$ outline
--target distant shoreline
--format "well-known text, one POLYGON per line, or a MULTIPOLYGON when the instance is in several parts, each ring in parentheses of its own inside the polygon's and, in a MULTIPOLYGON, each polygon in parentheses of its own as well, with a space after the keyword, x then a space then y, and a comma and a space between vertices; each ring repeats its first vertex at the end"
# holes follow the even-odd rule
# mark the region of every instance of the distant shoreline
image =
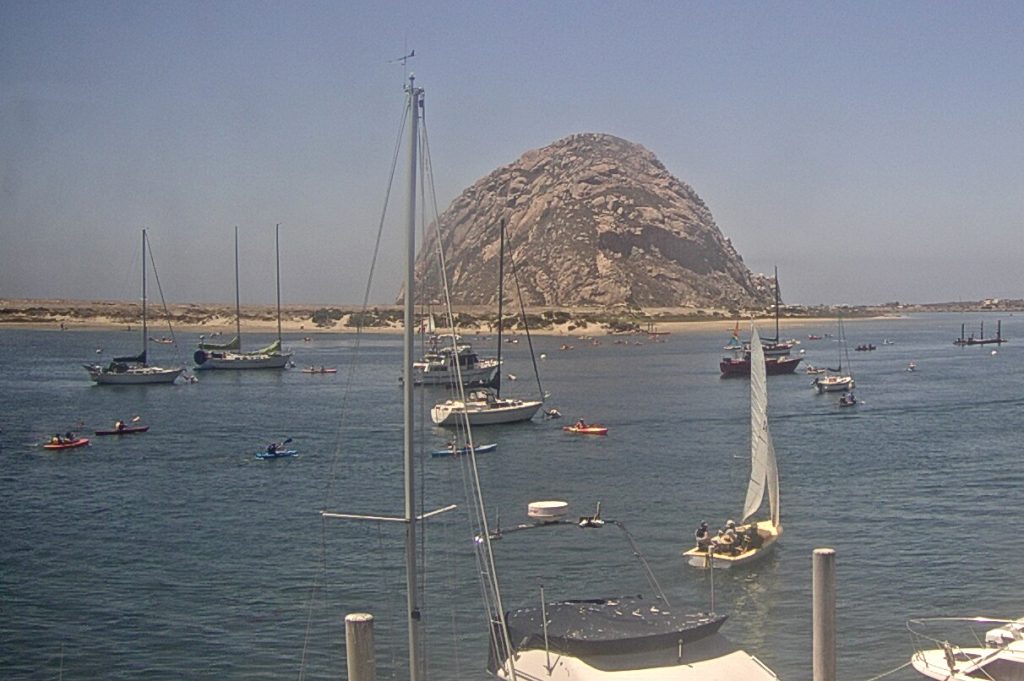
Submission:
MULTIPOLYGON (((675 308, 623 309, 546 307, 526 309, 530 332, 542 335, 572 336, 615 333, 674 333, 710 329, 728 329, 739 321, 741 326, 755 319, 759 325, 775 324, 770 311, 733 311, 716 309, 675 308)), ((105 330, 139 326, 141 313, 138 301, 94 301, 43 299, 0 299, 0 328, 24 328, 54 330, 105 330)), ((895 318, 915 312, 1005 312, 1024 311, 1024 301, 1002 301, 996 309, 987 302, 907 306, 813 307, 784 306, 779 326, 833 323, 840 311, 846 319, 890 317, 895 318)), ((355 332, 359 326, 361 311, 358 306, 328 305, 286 305, 281 307, 283 332, 302 335, 355 332)), ((235 328, 234 307, 228 304, 168 304, 171 325, 177 331, 211 334, 232 334, 235 328)), ((362 333, 399 333, 402 329, 402 307, 392 305, 370 307, 362 316, 362 333)), ((489 334, 495 332, 494 311, 484 306, 460 306, 455 311, 457 327, 461 334, 489 334)), ((241 308, 242 332, 275 332, 277 328, 276 306, 248 305, 241 308)), ((151 308, 149 325, 152 337, 167 335, 168 317, 151 308)), ((510 331, 521 332, 524 328, 518 325, 510 331)), ((440 316, 435 314, 439 328, 441 324, 440 316)))

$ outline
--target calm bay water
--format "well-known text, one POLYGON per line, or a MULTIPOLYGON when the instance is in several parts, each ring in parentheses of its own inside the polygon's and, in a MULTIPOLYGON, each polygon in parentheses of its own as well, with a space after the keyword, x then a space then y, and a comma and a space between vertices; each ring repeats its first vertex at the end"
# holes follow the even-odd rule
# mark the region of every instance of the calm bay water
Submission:
MULTIPOLYGON (((344 678, 343 616, 356 610, 376 613, 380 678, 403 678, 405 633, 401 533, 395 526, 319 519, 319 509, 399 515, 402 507, 400 337, 321 335, 307 343, 291 340, 298 364, 338 366, 337 375, 306 375, 297 371, 201 373, 195 385, 121 387, 92 385, 80 364, 135 348, 134 333, 3 330, 0 382, 5 401, 0 427, 0 676, 6 679, 344 678), (146 435, 94 439, 91 447, 54 454, 37 447, 48 435, 84 424, 84 433, 136 415, 153 428, 146 435), (259 462, 252 455, 269 441, 290 436, 299 457, 259 462)), ((849 343, 876 343, 876 352, 850 352, 863 405, 840 411, 834 397, 815 395, 805 374, 769 378, 770 416, 780 467, 784 538, 773 558, 749 571, 715 574, 715 608, 732 616, 723 631, 787 679, 810 679, 811 551, 824 545, 837 549, 840 679, 859 681, 901 666, 912 652, 905 619, 930 615, 1023 615, 1024 538, 1015 525, 1024 489, 1021 434, 1024 327, 1016 317, 1003 317, 1004 347, 953 347, 961 322, 975 328, 982 316, 933 315, 847 323, 849 343)), ((716 365, 730 325, 716 331, 668 335, 662 343, 535 337, 549 407, 610 426, 607 438, 570 437, 556 420, 475 431, 477 442, 498 442, 498 450, 479 459, 487 506, 505 527, 523 521, 529 500, 567 499, 572 515, 590 513, 600 500, 604 517, 626 523, 673 605, 709 606, 708 577, 683 565, 678 554, 702 518, 714 524, 739 513, 748 473, 748 382, 720 379, 716 365)), ((506 608, 533 605, 543 584, 549 599, 651 592, 627 545, 614 528, 512 534, 495 545, 506 608)), ((428 522, 424 606, 431 679, 484 679, 485 628, 464 510, 428 522)), ((428 509, 465 500, 461 460, 431 459, 426 451, 446 441, 420 410, 422 503, 428 509)), ((525 340, 506 349, 507 393, 526 395, 534 387, 525 340)), ((838 344, 830 338, 800 344, 812 365, 835 364, 838 344)), ((831 324, 787 328, 796 337, 835 332, 831 324)), ((444 392, 418 391, 423 410, 444 392)), ((171 349, 155 346, 162 362, 172 359, 171 349)), ((906 669, 888 678, 916 678, 906 669)), ((485 354, 493 341, 475 342, 485 354)))

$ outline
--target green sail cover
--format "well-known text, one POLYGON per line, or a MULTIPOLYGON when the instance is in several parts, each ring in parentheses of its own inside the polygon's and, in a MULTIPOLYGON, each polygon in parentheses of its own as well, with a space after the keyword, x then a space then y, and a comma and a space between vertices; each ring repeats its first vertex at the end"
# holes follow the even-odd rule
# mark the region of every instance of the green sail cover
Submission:
POLYGON ((258 350, 253 354, 279 354, 281 349, 281 341, 277 340, 272 343, 264 348, 258 350))
POLYGON ((227 343, 213 343, 201 341, 198 346, 200 349, 209 350, 229 350, 236 351, 240 350, 240 338, 237 336, 227 343))

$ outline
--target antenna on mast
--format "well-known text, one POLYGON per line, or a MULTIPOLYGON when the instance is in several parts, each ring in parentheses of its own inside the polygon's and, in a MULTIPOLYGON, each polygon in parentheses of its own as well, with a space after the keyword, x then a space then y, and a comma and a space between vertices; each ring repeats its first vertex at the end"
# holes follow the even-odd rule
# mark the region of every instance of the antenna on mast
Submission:
POLYGON ((415 57, 415 50, 413 49, 403 56, 402 57, 390 60, 388 63, 401 63, 403 67, 403 73, 404 79, 408 79, 408 71, 407 66, 408 60, 415 57))

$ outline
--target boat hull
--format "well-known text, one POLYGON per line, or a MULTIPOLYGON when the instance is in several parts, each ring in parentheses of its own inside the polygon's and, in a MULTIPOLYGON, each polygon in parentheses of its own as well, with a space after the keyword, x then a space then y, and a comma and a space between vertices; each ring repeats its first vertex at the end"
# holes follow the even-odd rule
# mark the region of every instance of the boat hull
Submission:
POLYGON ((152 384, 163 384, 174 383, 184 369, 170 369, 149 366, 145 367, 131 367, 123 371, 111 371, 96 365, 84 365, 94 382, 101 385, 129 385, 152 384))
POLYGON ((503 404, 497 406, 487 405, 479 405, 471 402, 466 403, 456 400, 449 400, 432 407, 431 416, 434 423, 441 426, 456 426, 463 422, 464 417, 468 419, 471 426, 495 425, 527 421, 533 417, 543 404, 541 401, 532 401, 510 400, 503 404))
POLYGON ((43 445, 43 449, 54 450, 59 450, 70 449, 89 445, 90 441, 88 438, 77 438, 70 441, 59 443, 54 443, 50 442, 43 445))
POLYGON ((855 388, 855 383, 852 377, 848 376, 825 376, 814 380, 813 384, 817 393, 836 392, 843 392, 851 390, 855 388))
MULTIPOLYGON (((462 447, 457 449, 453 448, 449 448, 431 451, 431 457, 439 457, 462 456, 467 455, 471 452, 468 447, 462 447)), ((487 453, 496 449, 497 443, 489 443, 487 444, 479 445, 474 448, 475 454, 487 453)))
POLYGON ((590 435, 606 435, 608 431, 608 427, 594 425, 590 426, 580 427, 574 425, 572 426, 563 426, 564 431, 577 434, 590 435))
MULTIPOLYGON (((756 530, 760 540, 760 544, 735 554, 717 553, 709 555, 708 551, 697 547, 693 547, 682 554, 688 565, 701 569, 728 569, 750 564, 760 560, 770 554, 782 533, 782 526, 773 526, 770 520, 756 522, 756 530)), ((737 532, 745 530, 748 526, 738 526, 737 532)))
POLYGON ((93 432, 97 436, 105 436, 122 435, 147 432, 151 426, 146 426, 127 426, 120 430, 115 429, 105 430, 97 430, 93 432))
MULTIPOLYGON (((512 646, 516 679, 561 679, 569 681, 593 681, 597 679, 664 680, 748 679, 758 681, 777 678, 753 657, 741 651, 717 631, 725 621, 725 616, 697 612, 678 613, 661 601, 647 601, 639 597, 549 603, 544 606, 515 610, 505 617, 512 646)), ((497 636, 488 670, 500 679, 511 679, 505 647, 497 636)))
MULTIPOLYGON (((765 362, 766 374, 770 375, 793 374, 803 358, 782 356, 780 357, 766 357, 765 362)), ((720 370, 723 377, 732 377, 749 376, 751 367, 749 358, 725 358, 720 363, 720 370)))
MULTIPOLYGON (((434 386, 455 386, 458 382, 455 372, 445 368, 433 368, 425 369, 421 366, 414 365, 413 374, 413 385, 434 386)), ((483 386, 493 385, 499 368, 496 360, 482 360, 479 366, 469 369, 465 368, 461 369, 462 383, 465 387, 483 386)))
POLYGON ((273 453, 265 451, 257 452, 254 458, 263 460, 267 459, 286 458, 294 456, 298 453, 297 450, 279 450, 273 453))
POLYGON ((269 355, 259 354, 248 354, 224 352, 210 352, 202 350, 197 350, 194 356, 197 365, 195 370, 246 370, 269 369, 283 369, 287 367, 292 357, 291 353, 285 354, 273 354, 269 355))

